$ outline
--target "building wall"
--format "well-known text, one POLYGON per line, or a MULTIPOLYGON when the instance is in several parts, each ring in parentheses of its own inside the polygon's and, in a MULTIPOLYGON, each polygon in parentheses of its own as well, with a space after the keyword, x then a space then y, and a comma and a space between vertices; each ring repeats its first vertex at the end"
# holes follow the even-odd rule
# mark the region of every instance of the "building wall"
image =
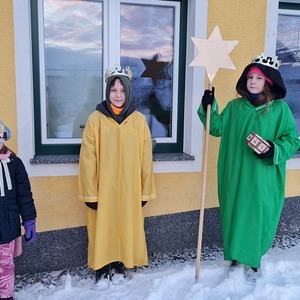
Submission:
MULTIPOLYGON (((15 80, 14 57, 14 37, 12 7, 12 1, 6 0, 1 3, 0 22, 0 63, 1 67, 0 86, 0 118, 10 125, 12 132, 17 132, 16 105, 15 80)), ((13 148, 17 150, 17 139, 13 138, 9 145, 13 148)))
MULTIPOLYGON (((216 89, 216 96, 222 109, 228 101, 236 96, 235 85, 245 66, 249 63, 251 58, 263 52, 265 47, 267 0, 238 1, 234 0, 209 0, 208 5, 207 22, 207 37, 218 24, 224 40, 236 40, 240 42, 230 54, 236 68, 236 71, 220 69, 213 82, 216 89)), ((33 192, 38 214, 37 230, 42 234, 56 230, 74 229, 86 226, 86 206, 77 200, 77 176, 41 176, 35 175, 30 177, 33 192)), ((18 113, 16 94, 16 81, 15 76, 18 66, 15 65, 13 0, 2 0, 0 14, 0 62, 1 66, 0 87, 0 116, 12 130, 12 139, 6 144, 17 152, 27 152, 24 148, 18 149, 18 141, 20 137, 26 140, 26 129, 18 128, 18 118, 22 112, 18 113)), ((193 213, 199 209, 201 200, 202 172, 198 171, 184 172, 169 172, 167 163, 164 172, 164 164, 160 162, 160 172, 156 172, 155 176, 158 198, 148 203, 144 208, 146 217, 160 217, 185 213, 193 213)), ((209 148, 206 193, 206 208, 218 208, 216 168, 219 143, 219 139, 210 136, 209 143, 209 148)), ((287 171, 286 197, 300 196, 300 170, 295 169, 287 171)), ((201 94, 197 99, 192 99, 196 107, 200 104, 201 94)), ((73 164, 55 167, 60 168, 77 168, 73 164)), ((192 127, 200 127, 200 120, 196 119, 192 127)), ((20 100, 29 105, 33 105, 25 98, 20 100)), ((199 135, 204 134, 199 129, 199 135)), ((202 157, 196 157, 200 162, 202 157)), ((203 86, 202 91, 207 87, 203 86)))
MULTIPOLYGON (((224 40, 236 40, 240 42, 230 54, 236 68, 235 71, 222 69, 218 71, 213 83, 216 89, 216 93, 221 109, 225 106, 227 102, 235 96, 235 85, 245 65, 249 63, 250 58, 264 51, 266 12, 267 1, 244 1, 239 4, 233 0, 229 1, 211 0, 208 4, 208 17, 207 36, 211 33, 215 26, 218 25, 224 40), (251 18, 247 17, 251 11, 251 18)), ((84 225, 86 221, 85 212, 85 206, 77 201, 77 191, 76 176, 31 177, 32 188, 39 214, 38 231, 44 231, 63 228, 67 228, 84 225), (66 212, 72 206, 72 214, 66 212)), ((201 191, 201 172, 167 173, 167 168, 165 173, 155 174, 158 198, 145 206, 145 216, 154 216, 195 210, 200 207, 201 191)), ((1 116, 11 128, 13 135, 11 139, 7 144, 18 152, 16 95, 15 88, 16 84, 15 79, 13 17, 13 2, 9 0, 3 0, 0 23, 1 40, 0 47, 0 55, 2 74, 0 78, 0 90, 1 116)), ((216 166, 219 142, 218 138, 210 137, 206 198, 206 207, 217 207, 216 166)), ((300 185, 294 184, 300 176, 300 170, 288 170, 287 175, 287 196, 300 195, 300 185)), ((200 99, 193 100, 200 104, 200 99)))

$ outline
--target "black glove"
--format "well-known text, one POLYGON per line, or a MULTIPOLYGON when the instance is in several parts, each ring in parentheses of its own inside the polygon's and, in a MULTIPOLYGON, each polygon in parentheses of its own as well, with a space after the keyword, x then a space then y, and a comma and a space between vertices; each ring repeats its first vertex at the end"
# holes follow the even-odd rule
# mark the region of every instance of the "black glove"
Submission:
POLYGON ((214 101, 214 92, 215 88, 213 87, 212 86, 212 90, 205 90, 205 91, 202 98, 202 104, 204 111, 207 111, 207 108, 208 104, 212 105, 214 101))
POLYGON ((267 152, 259 154, 255 152, 254 153, 257 157, 261 159, 272 158, 274 155, 274 143, 269 140, 266 141, 270 144, 270 148, 267 152))
POLYGON ((98 206, 98 202, 85 202, 86 205, 90 208, 94 210, 97 210, 98 206))

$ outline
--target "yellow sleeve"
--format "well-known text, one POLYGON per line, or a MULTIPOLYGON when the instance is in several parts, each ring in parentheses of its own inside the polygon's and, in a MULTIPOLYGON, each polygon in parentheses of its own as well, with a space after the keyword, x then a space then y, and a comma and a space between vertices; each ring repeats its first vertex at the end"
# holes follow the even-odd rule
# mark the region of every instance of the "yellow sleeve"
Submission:
POLYGON ((144 129, 144 140, 143 151, 142 172, 142 201, 146 201, 157 198, 156 197, 156 193, 154 177, 153 166, 152 144, 151 134, 147 123, 145 118, 144 129))
POLYGON ((95 130, 91 118, 89 117, 84 130, 82 139, 82 143, 80 151, 79 162, 78 190, 78 195, 79 201, 86 202, 98 202, 97 191, 97 168, 98 164, 97 159, 95 144, 95 130))

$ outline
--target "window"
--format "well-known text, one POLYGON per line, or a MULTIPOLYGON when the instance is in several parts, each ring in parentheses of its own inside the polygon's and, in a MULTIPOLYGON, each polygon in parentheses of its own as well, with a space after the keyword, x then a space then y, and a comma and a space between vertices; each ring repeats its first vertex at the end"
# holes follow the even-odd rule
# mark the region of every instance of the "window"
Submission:
POLYGON ((278 17, 276 51, 276 54, 282 63, 279 69, 281 73, 287 88, 287 93, 286 100, 291 109, 295 119, 299 136, 300 136, 300 104, 299 106, 300 96, 299 86, 300 80, 300 4, 284 3, 280 3, 279 8, 280 8, 278 17))
POLYGON ((36 154, 75 154, 79 152, 82 134, 87 117, 104 97, 104 74, 106 69, 119 65, 123 67, 130 66, 133 72, 133 99, 139 110, 146 116, 152 135, 157 141, 155 152, 183 152, 184 85, 186 52, 186 16, 187 12, 186 1, 163 1, 153 0, 149 1, 91 0, 33 0, 31 4, 34 93, 34 108, 35 150, 36 154))

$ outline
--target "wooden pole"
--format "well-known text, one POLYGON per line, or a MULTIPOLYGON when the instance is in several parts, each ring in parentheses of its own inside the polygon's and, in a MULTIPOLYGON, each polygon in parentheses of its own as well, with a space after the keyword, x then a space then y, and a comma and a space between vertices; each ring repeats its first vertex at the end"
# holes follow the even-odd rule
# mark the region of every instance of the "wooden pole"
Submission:
MULTIPOLYGON (((201 254, 202 244, 203 227, 204 219, 205 200, 206 192, 206 187, 207 167, 208 145, 209 139, 210 123, 211 107, 210 103, 207 107, 206 117, 205 136, 204 158, 203 166, 202 171, 202 185, 201 202, 200 213, 199 222, 198 239, 197 252, 196 263, 195 280, 198 281, 199 279, 201 254)), ((209 90, 212 90, 212 83, 210 80, 209 85, 209 90)))

